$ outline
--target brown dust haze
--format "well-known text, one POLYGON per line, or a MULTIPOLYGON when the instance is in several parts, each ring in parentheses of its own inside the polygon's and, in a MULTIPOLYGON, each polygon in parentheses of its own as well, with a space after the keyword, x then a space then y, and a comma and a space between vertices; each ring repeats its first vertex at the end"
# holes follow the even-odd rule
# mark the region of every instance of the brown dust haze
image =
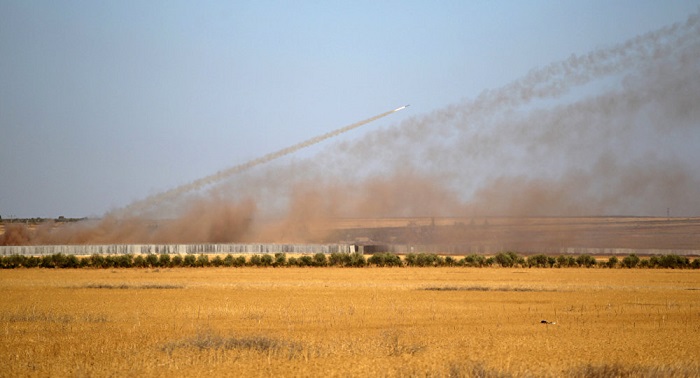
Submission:
MULTIPOLYGON (((700 90, 700 16, 694 13, 685 21, 635 37, 620 44, 573 56, 534 70, 504 87, 483 91, 478 97, 366 133, 360 138, 333 143, 310 159, 270 160, 275 153, 285 155, 307 146, 303 143, 259 158, 260 164, 239 165, 109 213, 100 220, 56 227, 48 223, 33 229, 8 225, 0 244, 198 243, 203 242, 314 242, 328 240, 328 223, 339 218, 426 217, 569 217, 625 215, 644 216, 700 216, 700 90)), ((339 134, 334 132, 316 138, 326 139, 339 134)), ((360 123, 384 117, 393 110, 360 123)))

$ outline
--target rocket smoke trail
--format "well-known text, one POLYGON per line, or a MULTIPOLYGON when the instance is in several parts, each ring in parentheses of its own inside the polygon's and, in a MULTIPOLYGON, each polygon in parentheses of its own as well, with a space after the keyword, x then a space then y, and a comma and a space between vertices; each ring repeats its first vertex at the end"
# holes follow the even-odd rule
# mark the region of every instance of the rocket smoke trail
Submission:
POLYGON ((294 145, 235 166, 217 172, 213 174, 169 190, 148 197, 142 200, 133 203, 116 212, 123 215, 132 215, 157 205, 169 199, 173 199, 186 193, 197 190, 220 181, 241 172, 272 161, 323 141, 360 127, 404 109, 409 105, 405 105, 361 121, 309 139, 294 145))
MULTIPOLYGON (((651 31, 622 42, 544 65, 501 87, 489 89, 472 98, 329 147, 309 158, 252 172, 242 172, 397 112, 401 107, 141 200, 107 216, 96 225, 65 226, 59 229, 39 228, 35 231, 18 228, 0 237, 0 244, 72 244, 236 242, 323 242, 331 220, 412 217, 541 217, 615 215, 653 216, 667 213, 669 208, 679 216, 697 216, 700 212, 700 153, 697 148, 700 140, 700 16, 695 12, 684 21, 651 31), (146 212, 164 209, 165 201, 180 205, 173 217, 153 228, 146 212), (207 194, 185 199, 178 197, 207 186, 207 194)), ((478 227, 455 222, 454 227, 439 233, 409 226, 397 239, 376 239, 409 243, 471 243, 471 238, 504 248, 613 246, 624 247, 625 241, 599 239, 591 229, 563 228, 548 236, 505 227, 478 227)), ((700 241, 692 235, 675 238, 695 249, 700 241)), ((651 235, 633 239, 647 247, 651 235)))
POLYGON ((645 33, 623 42, 545 65, 502 87, 484 91, 476 97, 365 135, 360 139, 340 144, 318 154, 312 159, 240 182, 230 183, 218 192, 235 194, 236 198, 256 198, 257 214, 292 214, 297 225, 313 217, 382 217, 478 214, 517 215, 659 214, 654 208, 676 208, 679 213, 692 215, 700 211, 700 173, 691 144, 699 138, 698 130, 700 85, 700 15, 696 13, 681 22, 645 33), (337 182, 353 182, 351 191, 337 182))

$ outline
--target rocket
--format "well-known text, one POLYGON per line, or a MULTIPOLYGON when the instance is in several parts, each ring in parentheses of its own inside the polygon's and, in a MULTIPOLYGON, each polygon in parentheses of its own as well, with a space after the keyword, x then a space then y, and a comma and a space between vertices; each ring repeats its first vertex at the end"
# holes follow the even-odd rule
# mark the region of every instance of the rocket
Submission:
POLYGON ((405 105, 394 110, 392 111, 395 112, 396 112, 404 109, 409 106, 410 106, 410 104, 406 104, 408 105, 405 105))

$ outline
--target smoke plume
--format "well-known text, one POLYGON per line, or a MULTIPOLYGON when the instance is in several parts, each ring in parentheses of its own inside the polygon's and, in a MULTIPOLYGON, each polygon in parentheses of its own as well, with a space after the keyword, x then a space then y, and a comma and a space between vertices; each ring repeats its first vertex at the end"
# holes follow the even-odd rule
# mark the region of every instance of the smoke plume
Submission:
POLYGON ((78 243, 287 241, 304 242, 325 240, 330 220, 341 218, 403 217, 566 216, 619 215, 664 215, 670 207, 676 215, 692 216, 700 214, 700 96, 700 16, 694 13, 685 21, 635 37, 617 45, 568 58, 535 70, 504 87, 486 90, 473 99, 372 132, 359 139, 334 143, 312 158, 287 162, 276 159, 394 112, 392 111, 214 174, 131 205, 95 223, 58 228, 46 227, 35 230, 9 229, 0 238, 0 244, 78 243), (173 217, 152 217, 160 211, 173 217))

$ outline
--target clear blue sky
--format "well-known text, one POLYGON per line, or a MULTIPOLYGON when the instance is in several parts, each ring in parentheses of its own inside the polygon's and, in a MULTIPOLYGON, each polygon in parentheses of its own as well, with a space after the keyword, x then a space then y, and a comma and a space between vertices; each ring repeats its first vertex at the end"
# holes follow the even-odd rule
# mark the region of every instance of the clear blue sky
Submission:
MULTIPOLYGON (((377 122, 386 126, 474 97, 486 89, 500 87, 548 63, 627 40, 639 34, 676 22, 699 10, 700 1, 281 1, 25 1, 0 0, 0 217, 98 216, 109 210, 371 116, 409 103, 412 107, 377 122)), ((339 138, 352 140, 367 131, 357 130, 339 138)))

